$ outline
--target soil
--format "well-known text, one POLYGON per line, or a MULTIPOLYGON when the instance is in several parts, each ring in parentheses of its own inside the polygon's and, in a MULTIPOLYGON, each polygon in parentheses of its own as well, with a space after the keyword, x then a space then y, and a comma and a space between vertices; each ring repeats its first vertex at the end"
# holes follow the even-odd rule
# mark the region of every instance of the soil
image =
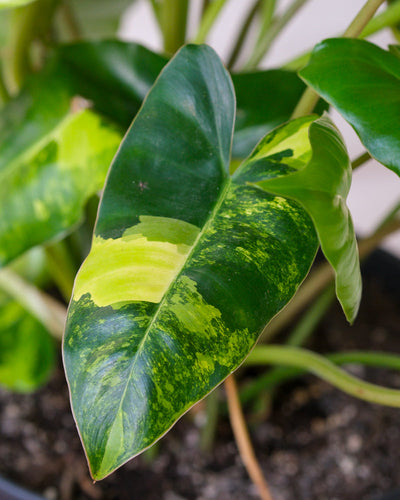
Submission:
MULTIPOLYGON (((0 389, 0 474, 51 500, 250 500, 258 498, 238 455, 227 418, 220 416, 212 451, 200 452, 199 442, 204 416, 202 405, 182 418, 160 443, 155 458, 145 455, 132 460, 104 481, 94 484, 88 474, 84 456, 70 411, 66 383, 60 366, 46 387, 33 395, 14 395, 0 389)), ((275 500, 383 500, 382 494, 400 487, 400 410, 368 404, 346 395, 311 376, 304 376, 281 387, 273 399, 271 412, 249 413, 250 430, 257 454, 275 500)), ((316 332, 309 347, 322 352, 356 349, 372 349, 400 353, 400 319, 398 306, 400 302, 400 266, 397 260, 386 265, 389 279, 382 283, 382 273, 373 272, 376 259, 365 268, 364 293, 360 314, 353 327, 347 325, 339 308, 335 304, 316 332)), ((348 367, 356 375, 386 386, 400 387, 400 373, 354 367, 348 367)), ((400 499, 399 491, 392 499, 400 499)))

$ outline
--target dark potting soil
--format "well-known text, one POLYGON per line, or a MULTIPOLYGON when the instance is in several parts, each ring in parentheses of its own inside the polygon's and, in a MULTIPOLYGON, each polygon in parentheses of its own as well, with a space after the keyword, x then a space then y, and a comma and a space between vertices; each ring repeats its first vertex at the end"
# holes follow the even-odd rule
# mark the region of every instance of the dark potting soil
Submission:
MULTIPOLYGON (((204 417, 202 404, 181 419, 159 444, 157 455, 152 460, 146 455, 135 458, 105 480, 95 484, 90 479, 82 449, 69 408, 67 389, 63 373, 60 367, 50 382, 34 395, 14 395, 0 389, 0 475, 24 486, 50 500, 250 500, 258 498, 238 455, 227 418, 220 417, 213 449, 207 453, 199 451, 199 436, 204 417)), ((382 494, 400 487, 400 410, 374 405, 354 399, 311 376, 304 376, 281 387, 275 395, 270 413, 249 414, 251 436, 259 459, 275 500, 384 500, 382 494)), ((349 327, 336 304, 317 330, 309 347, 322 352, 330 352, 356 349, 379 350, 400 354, 400 279, 389 271, 389 280, 383 283, 377 275, 364 278, 364 294, 360 313, 353 327, 349 327), (393 283, 397 284, 397 290, 388 290, 393 283)), ((386 386, 400 388, 400 373, 352 366, 347 368, 355 375, 386 386)), ((400 499, 400 493, 395 493, 392 499, 400 499)))

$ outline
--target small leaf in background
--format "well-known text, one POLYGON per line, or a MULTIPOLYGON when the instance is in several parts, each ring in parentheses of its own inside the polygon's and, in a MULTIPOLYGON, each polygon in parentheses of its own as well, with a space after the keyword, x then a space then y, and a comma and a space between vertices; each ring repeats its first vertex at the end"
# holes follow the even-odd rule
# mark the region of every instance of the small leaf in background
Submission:
POLYGON ((4 108, 0 114, 0 209, 3 216, 0 221, 0 265, 4 265, 33 246, 47 242, 64 234, 80 221, 83 207, 88 198, 102 188, 109 165, 119 145, 120 134, 90 110, 74 111, 70 109, 69 89, 64 82, 50 73, 44 73, 34 78, 21 94, 4 108))
POLYGON ((320 118, 310 117, 297 120, 281 127, 261 142, 248 160, 251 169, 253 161, 256 165, 267 159, 285 163, 291 169, 283 176, 258 181, 256 185, 269 192, 296 200, 306 209, 313 221, 318 234, 322 250, 336 273, 336 292, 347 318, 351 322, 355 320, 361 298, 361 278, 357 245, 351 216, 346 204, 346 199, 351 185, 351 167, 345 146, 339 132, 328 117, 325 115, 320 118), (293 129, 296 123, 300 124, 297 149, 292 149, 293 129), (306 149, 306 140, 305 134, 309 135, 309 145, 306 149), (304 153, 300 154, 303 147, 304 153))
POLYGON ((24 393, 36 390, 47 381, 54 367, 55 361, 55 347, 53 339, 41 324, 14 301, 6 299, 2 294, 0 300, 0 385, 12 391, 24 393))
MULTIPOLYGON (((259 71, 252 73, 241 73, 233 74, 232 78, 236 94, 237 106, 235 129, 232 150, 232 157, 244 159, 248 156, 259 141, 263 137, 274 128, 289 120, 294 108, 306 87, 295 72, 273 69, 274 70, 259 71)), ((319 115, 328 106, 321 100, 315 110, 319 115)))
MULTIPOLYGON (((208 393, 238 367, 253 346, 266 323, 289 301, 308 272, 317 248, 317 240, 311 219, 298 203, 276 197, 248 184, 254 173, 239 168, 233 178, 228 175, 235 102, 231 79, 213 50, 206 46, 190 45, 181 49, 164 69, 151 90, 121 145, 108 177, 99 211, 92 248, 77 277, 64 336, 64 359, 74 413, 94 479, 101 479, 160 438, 185 411, 208 393)), ((262 174, 280 175, 287 167, 266 161, 262 174)))
POLYGON ((140 45, 118 41, 97 41, 95 42, 84 42, 61 46, 57 51, 57 55, 64 69, 68 70, 69 77, 74 92, 90 100, 97 111, 112 119, 126 129, 130 124, 140 107, 144 98, 156 79, 161 70, 169 60, 151 51, 140 45))
POLYGON ((400 175, 400 130, 399 126, 400 106, 400 59, 393 54, 384 50, 369 42, 355 39, 329 39, 322 42, 315 47, 309 64, 299 72, 301 78, 328 102, 334 106, 353 127, 370 154, 384 165, 400 175))

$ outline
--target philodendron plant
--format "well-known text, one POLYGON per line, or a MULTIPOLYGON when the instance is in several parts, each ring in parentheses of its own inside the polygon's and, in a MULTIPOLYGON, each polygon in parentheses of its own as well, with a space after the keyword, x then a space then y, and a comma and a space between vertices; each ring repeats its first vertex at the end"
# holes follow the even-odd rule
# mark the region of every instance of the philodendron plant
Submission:
MULTIPOLYGON (((112 40, 90 41, 90 15, 96 11, 95 34, 108 36, 124 2, 109 2, 38 0, 0 2, 0 25, 4 27, 2 56, 0 128, 0 206, 4 215, 0 222, 0 365, 0 384, 23 393, 42 385, 51 371, 54 355, 50 334, 61 335, 66 313, 59 297, 70 302, 63 343, 63 356, 74 415, 94 480, 103 478, 161 438, 184 413, 226 379, 242 364, 282 364, 311 370, 347 392, 371 401, 400 407, 400 392, 359 381, 335 365, 349 360, 349 356, 330 360, 298 347, 306 339, 292 338, 287 346, 254 345, 265 328, 265 340, 274 333, 276 323, 335 281, 336 295, 349 322, 354 322, 362 296, 357 241, 346 201, 354 167, 371 157, 400 175, 400 63, 398 46, 385 50, 357 37, 400 22, 400 1, 392 2, 382 14, 372 18, 383 0, 368 0, 343 37, 324 40, 313 49, 299 73, 288 69, 255 70, 274 38, 305 1, 294 1, 287 12, 275 15, 276 1, 254 1, 228 62, 231 74, 213 49, 203 43, 210 27, 227 0, 205 2, 194 43, 185 45, 188 0, 151 2, 165 41, 165 54, 156 54, 137 44, 112 40), (342 136, 327 113, 329 106, 336 108, 357 132, 367 152, 351 164, 342 136), (258 39, 241 72, 237 60, 248 29, 255 29, 257 15, 260 21, 258 39), (305 281, 319 246, 330 265, 317 267, 305 281), (97 215, 97 194, 102 193, 97 215)), ((396 206, 373 236, 358 245, 363 257, 386 235, 399 228, 396 206)), ((358 353, 357 362, 399 367, 398 357, 358 353)))

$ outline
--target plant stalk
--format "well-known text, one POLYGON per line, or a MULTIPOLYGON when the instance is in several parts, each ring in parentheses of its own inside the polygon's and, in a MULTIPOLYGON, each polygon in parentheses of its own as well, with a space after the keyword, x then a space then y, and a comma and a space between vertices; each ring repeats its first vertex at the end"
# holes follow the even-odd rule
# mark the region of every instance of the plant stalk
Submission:
POLYGON ((255 69, 266 54, 270 48, 273 42, 287 24, 305 4, 309 0, 293 0, 292 4, 289 7, 283 14, 272 22, 265 31, 260 32, 260 35, 263 35, 261 39, 257 41, 253 52, 244 68, 246 70, 250 70, 255 69))
POLYGON ((187 18, 188 10, 189 0, 164 0, 160 6, 160 17, 161 25, 164 41, 164 48, 167 53, 173 54, 185 43, 186 35, 187 18))
POLYGON ((233 47, 229 57, 228 58, 227 67, 230 71, 235 64, 242 49, 245 41, 249 32, 250 27, 252 24, 261 5, 262 0, 257 0, 246 16, 235 43, 233 47))
POLYGON ((245 421, 240 403, 235 379, 231 374, 225 381, 225 387, 229 410, 230 419, 232 428, 239 451, 240 455, 250 477, 257 487, 262 500, 273 500, 259 464, 255 455, 245 421))
POLYGON ((365 152, 351 162, 352 170, 354 170, 368 161, 372 158, 369 152, 365 152))
POLYGON ((284 365, 297 368, 311 372, 344 392, 363 400, 387 406, 400 407, 400 390, 392 389, 380 386, 366 382, 351 375, 336 366, 325 357, 308 350, 294 347, 269 345, 270 346, 260 346, 252 351, 247 359, 247 365, 254 365, 265 364, 284 365))
POLYGON ((219 388, 217 388, 209 394, 205 400, 206 410, 206 421, 204 426, 202 429, 200 437, 200 447, 203 452, 207 452, 211 451, 215 436, 218 421, 219 411, 218 413, 219 405, 219 397, 218 399, 219 388))
POLYGON ((3 268, 0 272, 0 289, 13 298, 23 307, 42 323, 49 332, 55 337, 60 340, 62 338, 66 316, 66 308, 56 300, 29 283, 8 268, 3 268))
MULTIPOLYGON (((359 36, 368 23, 372 18, 378 8, 383 4, 385 0, 368 0, 356 16, 344 33, 342 37, 355 38, 359 36)), ((314 90, 309 87, 307 87, 294 110, 291 119, 294 119, 312 113, 313 110, 319 99, 319 95, 314 90)))
POLYGON ((201 22, 196 35, 193 40, 193 43, 199 44, 204 43, 209 32, 222 9, 227 1, 228 0, 213 0, 208 6, 202 17, 201 22))
POLYGON ((66 248, 64 240, 58 242, 46 247, 47 265, 49 269, 50 273, 58 287, 64 299, 68 303, 71 297, 75 276, 77 271, 68 248, 66 248))

